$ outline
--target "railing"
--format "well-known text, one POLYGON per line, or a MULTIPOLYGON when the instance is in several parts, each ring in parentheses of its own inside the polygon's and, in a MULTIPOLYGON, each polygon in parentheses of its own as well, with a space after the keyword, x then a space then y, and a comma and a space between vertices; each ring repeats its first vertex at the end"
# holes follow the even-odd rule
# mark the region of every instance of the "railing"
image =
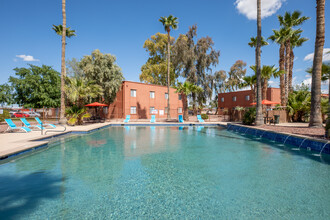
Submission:
MULTIPOLYGON (((50 130, 45 131, 45 136, 47 134, 47 132, 65 132, 66 131, 66 126, 63 126, 63 125, 57 125, 57 126, 62 126, 64 128, 64 130, 53 130, 53 129, 50 129, 50 130)), ((41 129, 41 132, 43 129, 41 129)), ((43 127, 42 128, 43 128, 43 127)))

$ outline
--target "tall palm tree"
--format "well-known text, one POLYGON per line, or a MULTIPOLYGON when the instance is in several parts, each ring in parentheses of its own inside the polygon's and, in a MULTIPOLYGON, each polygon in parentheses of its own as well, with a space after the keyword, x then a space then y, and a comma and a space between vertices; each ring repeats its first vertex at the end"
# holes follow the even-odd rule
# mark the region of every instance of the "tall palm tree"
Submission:
MULTIPOLYGON (((57 34, 61 36, 62 36, 63 30, 63 26, 61 25, 53 25, 53 28, 52 28, 56 33, 57 34)), ((76 30, 70 30, 70 27, 67 27, 66 30, 66 37, 71 38, 72 36, 76 36, 75 31, 76 30)))
POLYGON ((168 34, 168 40, 167 45, 168 43, 167 54, 167 66, 168 64, 167 71, 167 77, 168 95, 168 106, 167 119, 170 119, 170 34, 171 28, 173 29, 177 29, 178 21, 177 22, 177 17, 171 15, 167 17, 162 17, 158 20, 163 24, 165 30, 168 34))
MULTIPOLYGON (((285 69, 285 40, 286 42, 285 34, 285 30, 286 29, 282 28, 279 30, 273 30, 273 33, 275 33, 268 38, 269 39, 273 41, 280 45, 279 52, 279 69, 280 71, 284 71, 285 69)), ((280 88, 281 100, 281 104, 282 106, 286 106, 285 93, 285 77, 283 73, 281 76, 280 74, 280 88)))
POLYGON ((294 58, 295 58, 293 50, 295 47, 299 47, 303 45, 302 44, 308 40, 308 38, 301 37, 301 34, 297 33, 296 33, 291 37, 290 41, 291 47, 290 61, 289 78, 288 85, 289 83, 289 92, 291 92, 293 91, 292 80, 293 76, 293 72, 294 58))
POLYGON ((183 116, 184 120, 188 120, 188 96, 189 96, 193 93, 198 94, 203 92, 203 90, 201 87, 197 86, 190 82, 186 81, 183 84, 179 82, 177 86, 173 87, 178 90, 175 92, 182 94, 183 106, 184 115, 183 116))
POLYGON ((60 114, 60 118, 59 123, 62 124, 66 124, 65 111, 65 79, 66 75, 65 58, 66 32, 66 0, 62 0, 62 14, 63 18, 62 35, 62 44, 61 63, 61 101, 60 114))
POLYGON ((261 47, 260 49, 261 45, 261 0, 257 0, 257 36, 256 55, 256 66, 257 72, 256 76, 257 80, 257 96, 256 103, 257 101, 256 110, 256 118, 255 122, 256 126, 259 126, 263 124, 262 106, 261 87, 261 47))
POLYGON ((316 33, 315 46, 313 64, 312 76, 311 99, 311 111, 309 127, 322 127, 321 103, 321 82, 322 62, 323 52, 325 37, 325 0, 317 0, 316 15, 317 16, 316 23, 316 33))
POLYGON ((299 34, 303 31, 299 30, 296 30, 292 29, 292 28, 300 25, 310 18, 305 16, 301 16, 301 12, 295 10, 292 14, 288 12, 286 12, 284 16, 279 15, 278 18, 280 25, 285 28, 287 32, 286 34, 285 51, 286 49, 285 62, 286 73, 285 80, 285 96, 286 102, 287 102, 290 89, 289 88, 293 86, 290 86, 290 70, 292 69, 291 64, 291 54, 292 56, 291 50, 292 46, 291 45, 291 39, 295 34, 299 34))

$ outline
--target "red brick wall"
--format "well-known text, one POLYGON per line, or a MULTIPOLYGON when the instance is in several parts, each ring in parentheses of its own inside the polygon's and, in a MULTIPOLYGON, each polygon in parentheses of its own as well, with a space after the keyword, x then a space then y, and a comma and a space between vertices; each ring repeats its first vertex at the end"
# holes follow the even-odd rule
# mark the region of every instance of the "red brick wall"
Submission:
MULTIPOLYGON (((252 99, 252 91, 250 90, 246 90, 242 91, 233 92, 225 93, 219 93, 218 96, 218 107, 220 111, 220 108, 231 109, 237 106, 246 107, 251 107, 252 99), (245 100, 245 98, 248 94, 250 96, 250 100, 245 100), (236 96, 236 102, 232 101, 234 96, 236 96), (224 102, 221 102, 221 98, 224 98, 224 102)), ((280 102, 280 89, 278 88, 268 88, 267 91, 267 100, 276 102, 280 102)))
MULTIPOLYGON (((126 118, 126 115, 130 115, 132 119, 151 119, 150 107, 154 107, 157 111, 156 118, 167 118, 167 114, 165 112, 165 107, 167 107, 167 99, 165 99, 165 93, 167 93, 167 86, 152 85, 136 82, 124 81, 120 90, 117 94, 115 101, 110 105, 108 114, 108 118, 126 118), (136 90, 136 97, 131 97, 131 91, 132 89, 136 90), (150 91, 155 91, 155 98, 150 98, 150 91), (131 107, 136 107, 136 114, 131 114, 131 107), (163 110, 163 115, 160 115, 160 110, 163 110)), ((171 118, 178 118, 178 107, 183 108, 182 100, 179 100, 179 94, 174 92, 177 90, 170 88, 170 109, 171 118)))

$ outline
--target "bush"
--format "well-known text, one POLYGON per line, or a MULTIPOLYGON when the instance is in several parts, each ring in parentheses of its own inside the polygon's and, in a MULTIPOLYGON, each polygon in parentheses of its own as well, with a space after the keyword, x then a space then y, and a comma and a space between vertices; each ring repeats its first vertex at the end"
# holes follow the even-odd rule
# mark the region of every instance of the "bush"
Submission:
POLYGON ((243 124, 246 125, 251 125, 255 122, 256 114, 256 108, 252 107, 254 108, 248 108, 245 113, 243 117, 243 124))
POLYGON ((9 119, 10 117, 10 115, 9 110, 3 110, 3 114, 0 114, 0 122, 3 122, 4 120, 5 119, 9 119))
POLYGON ((208 119, 208 115, 206 114, 201 114, 201 118, 204 120, 208 119))

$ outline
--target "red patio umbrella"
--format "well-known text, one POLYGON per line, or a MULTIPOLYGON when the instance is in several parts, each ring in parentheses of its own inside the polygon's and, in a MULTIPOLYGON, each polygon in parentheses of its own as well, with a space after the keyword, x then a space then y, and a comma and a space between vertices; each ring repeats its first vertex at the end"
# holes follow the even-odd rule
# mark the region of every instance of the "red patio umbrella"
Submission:
POLYGON ((106 107, 109 106, 107 104, 103 104, 98 102, 93 102, 95 103, 91 103, 84 106, 89 107, 103 107, 101 106, 106 107))
MULTIPOLYGON (((281 103, 277 102, 266 100, 262 100, 262 105, 272 105, 279 104, 281 103)), ((251 105, 256 105, 256 103, 251 103, 251 105)))

